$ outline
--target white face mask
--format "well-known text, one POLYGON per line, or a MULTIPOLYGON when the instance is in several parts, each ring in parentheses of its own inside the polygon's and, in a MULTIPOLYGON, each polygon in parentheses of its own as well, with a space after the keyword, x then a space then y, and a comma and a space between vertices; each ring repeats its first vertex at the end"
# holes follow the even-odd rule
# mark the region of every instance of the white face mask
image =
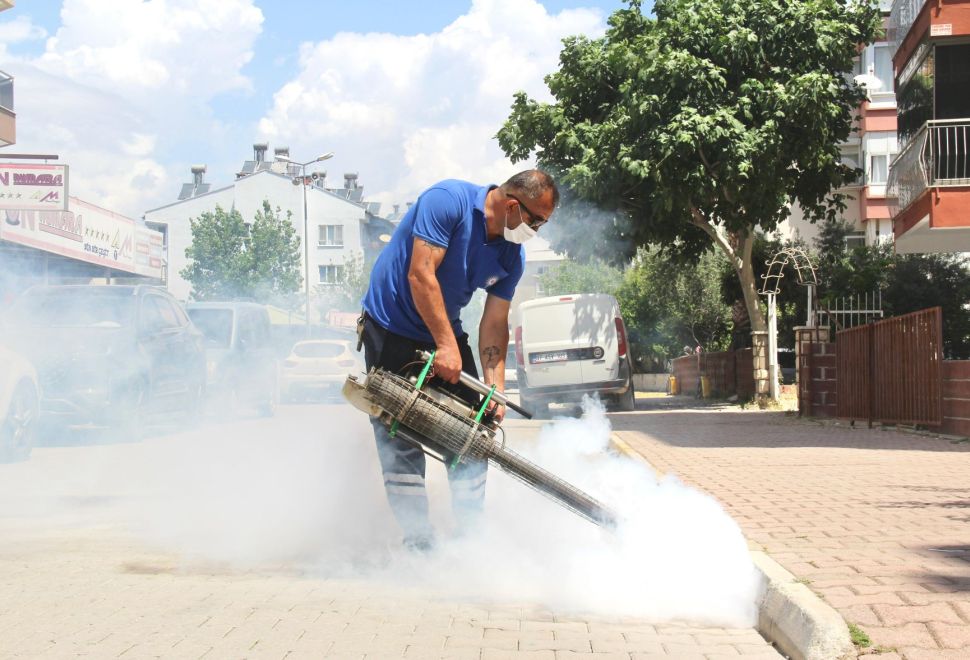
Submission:
POLYGON ((510 229, 507 224, 508 212, 506 215, 504 231, 503 232, 505 240, 514 243, 520 244, 536 236, 537 232, 526 224, 522 218, 521 209, 519 209, 520 223, 515 229, 510 229))

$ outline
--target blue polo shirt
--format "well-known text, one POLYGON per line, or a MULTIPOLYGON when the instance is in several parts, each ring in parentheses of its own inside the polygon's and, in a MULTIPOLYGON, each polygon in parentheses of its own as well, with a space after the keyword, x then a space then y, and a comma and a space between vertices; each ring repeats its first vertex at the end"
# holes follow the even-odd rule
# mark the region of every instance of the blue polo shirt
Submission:
POLYGON ((487 237, 484 209, 486 195, 494 186, 480 186, 457 180, 445 180, 426 190, 409 209, 394 233, 390 242, 379 255, 372 270, 368 289, 363 299, 363 307, 378 324, 396 334, 422 341, 433 342, 433 338, 415 306, 407 277, 411 261, 413 242, 416 237, 446 248, 446 253, 436 272, 448 317, 457 337, 463 333, 459 313, 468 303, 476 289, 483 288, 490 294, 510 301, 524 270, 525 253, 523 245, 508 242, 502 237, 489 241, 487 237))

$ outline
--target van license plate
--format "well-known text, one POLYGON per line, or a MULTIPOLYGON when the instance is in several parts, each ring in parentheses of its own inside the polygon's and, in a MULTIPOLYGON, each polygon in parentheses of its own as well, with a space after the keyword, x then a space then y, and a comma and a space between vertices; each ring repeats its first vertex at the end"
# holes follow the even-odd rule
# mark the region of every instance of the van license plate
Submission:
POLYGON ((568 358, 568 351, 554 351, 556 352, 535 353, 530 355, 530 363, 535 364, 562 361, 566 361, 568 358))

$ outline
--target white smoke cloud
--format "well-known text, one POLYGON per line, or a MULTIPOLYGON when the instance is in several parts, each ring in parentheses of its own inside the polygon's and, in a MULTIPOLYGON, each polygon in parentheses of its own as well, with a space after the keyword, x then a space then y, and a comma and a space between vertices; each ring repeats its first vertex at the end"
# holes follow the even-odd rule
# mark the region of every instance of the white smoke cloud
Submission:
POLYGON ((301 47, 299 73, 276 93, 273 107, 258 124, 263 137, 277 143, 299 144, 305 153, 336 151, 332 167, 359 171, 369 199, 388 201, 411 199, 433 181, 453 177, 485 182, 502 180, 521 168, 505 158, 493 137, 508 114, 514 92, 521 89, 534 97, 548 98, 542 78, 557 67, 562 38, 572 34, 600 35, 606 27, 599 11, 577 9, 551 15, 536 0, 475 0, 468 12, 435 34, 406 35, 342 33, 331 39, 301 47))
POLYGON ((159 551, 175 554, 186 567, 214 562, 242 569, 299 572, 426 589, 437 598, 544 606, 560 613, 643 617, 655 622, 678 620, 742 627, 753 626, 760 583, 739 528, 714 499, 668 476, 658 480, 640 463, 607 454, 610 426, 601 406, 587 402, 583 419, 560 419, 546 425, 535 443, 523 442, 515 421, 506 424, 510 446, 557 476, 588 492, 617 513, 621 523, 614 533, 594 525, 496 469, 490 469, 484 520, 479 528, 466 536, 455 536, 444 466, 430 460, 427 472, 432 517, 439 537, 435 553, 414 556, 401 549, 399 532, 386 503, 373 437, 366 416, 349 407, 290 406, 274 420, 244 420, 119 447, 83 447, 72 450, 36 450, 28 463, 5 466, 0 486, 0 512, 48 531, 53 525, 86 526, 97 523, 106 531, 122 526, 159 551))

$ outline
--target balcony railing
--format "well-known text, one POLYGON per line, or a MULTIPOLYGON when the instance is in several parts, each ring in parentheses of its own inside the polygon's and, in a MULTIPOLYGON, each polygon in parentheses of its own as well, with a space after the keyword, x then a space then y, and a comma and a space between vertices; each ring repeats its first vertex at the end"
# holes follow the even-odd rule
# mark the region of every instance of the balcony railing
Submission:
POLYGON ((891 164, 886 193, 893 217, 904 210, 929 187, 958 186, 970 186, 970 118, 949 120, 934 120, 926 122, 907 144, 891 164))
POLYGON ((890 14, 887 29, 887 39, 890 45, 891 57, 895 55, 916 19, 926 0, 894 0, 890 14))
POLYGON ((0 70, 0 108, 4 108, 12 113, 14 110, 14 80, 12 76, 0 70))

